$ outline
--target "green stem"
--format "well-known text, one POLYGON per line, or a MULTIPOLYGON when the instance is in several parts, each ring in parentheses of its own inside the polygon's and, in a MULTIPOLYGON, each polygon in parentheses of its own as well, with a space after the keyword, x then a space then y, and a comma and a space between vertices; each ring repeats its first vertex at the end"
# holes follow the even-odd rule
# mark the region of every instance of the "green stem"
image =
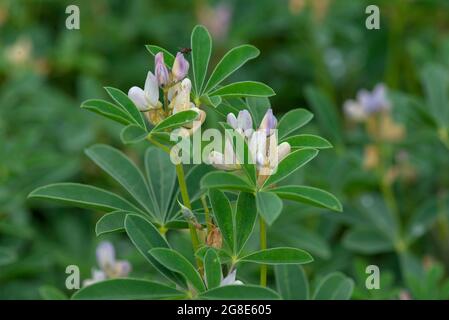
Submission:
POLYGON ((170 154, 170 149, 166 146, 158 142, 153 139, 152 138, 150 133, 147 137, 148 142, 149 141, 156 146, 160 148, 167 153, 170 154))
POLYGON ((164 97, 164 107, 166 116, 169 116, 169 110, 168 93, 168 89, 164 89, 163 91, 164 97))
POLYGON ((449 137, 448 130, 445 128, 440 128, 438 131, 438 136, 440 140, 444 145, 448 150, 449 148, 449 137))
POLYGON ((204 209, 206 226, 207 230, 207 235, 210 234, 212 222, 211 223, 210 212, 207 203, 205 194, 201 196, 201 201, 204 209))
MULTIPOLYGON (((266 226, 265 222, 261 216, 260 218, 260 249, 263 250, 267 249, 267 239, 266 226)), ((263 264, 262 264, 260 268, 260 285, 264 287, 266 287, 267 283, 267 265, 263 264)))
MULTIPOLYGON (((191 206, 190 199, 188 194, 187 189, 184 172, 182 164, 176 164, 176 171, 178 179, 180 191, 184 206, 191 210, 191 206)), ((199 240, 198 235, 196 231, 196 227, 193 225, 192 221, 188 221, 189 228, 192 244, 195 253, 199 248, 199 240)), ((203 269, 201 258, 200 260, 198 257, 196 259, 197 265, 200 271, 203 269)))
MULTIPOLYGON (((188 195, 184 172, 182 164, 178 164, 175 166, 182 198, 184 206, 191 210, 191 205, 189 195, 188 195)), ((193 225, 192 221, 188 221, 188 224, 192 243, 193 249, 195 253, 199 248, 199 240, 198 235, 196 231, 196 227, 193 225)), ((151 138, 151 133, 146 139, 163 150, 168 153, 170 153, 170 149, 167 147, 151 138)), ((202 271, 202 261, 198 258, 196 258, 197 265, 201 273, 202 271)))

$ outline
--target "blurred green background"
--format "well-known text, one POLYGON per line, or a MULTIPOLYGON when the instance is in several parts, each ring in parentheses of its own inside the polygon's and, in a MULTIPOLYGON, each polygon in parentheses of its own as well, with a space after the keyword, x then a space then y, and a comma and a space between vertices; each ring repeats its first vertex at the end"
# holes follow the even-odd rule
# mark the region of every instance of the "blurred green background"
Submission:
MULTIPOLYGON (((129 1, 107 0, 90 1, 24 0, 1 0, 0 5, 0 299, 36 299, 45 297, 43 286, 55 287, 69 294, 64 285, 66 265, 77 264, 86 279, 95 263, 95 222, 102 214, 25 199, 32 189, 51 182, 72 181, 87 183, 113 190, 118 187, 84 156, 83 149, 95 143, 106 143, 122 149, 139 163, 145 146, 126 147, 119 140, 119 126, 78 108, 82 101, 89 98, 107 98, 102 86, 112 86, 127 91, 130 86, 143 84, 148 69, 153 67, 152 57, 145 49, 144 44, 157 44, 174 52, 189 45, 191 29, 198 23, 208 26, 214 41, 212 63, 216 63, 227 50, 239 44, 250 43, 261 49, 261 55, 238 72, 235 78, 261 81, 271 86, 277 93, 270 101, 276 115, 280 115, 293 108, 304 107, 315 113, 315 119, 306 132, 318 132, 332 142, 336 148, 322 152, 317 161, 292 179, 329 190, 343 200, 344 212, 339 214, 316 209, 285 206, 283 214, 270 231, 270 244, 292 245, 309 250, 317 261, 305 269, 313 282, 331 271, 340 270, 355 280, 354 299, 449 299, 449 199, 449 174, 448 119, 442 116, 449 109, 449 2, 445 0, 354 1, 350 0, 283 0, 213 1, 201 0, 129 1), (395 121, 405 128, 405 134, 387 144, 388 154, 384 168, 366 168, 366 147, 371 139, 364 128, 345 119, 342 109, 343 102, 354 97, 360 88, 372 89, 378 82, 388 85, 395 121), (365 289, 365 266, 377 264, 381 272, 381 290, 365 289), (380 30, 367 30, 365 8, 370 4, 379 5, 381 14, 380 30), (65 8, 71 4, 79 5, 81 15, 80 30, 67 30, 65 8), (390 231, 401 235, 392 242, 382 236, 390 231), (389 189, 384 190, 386 178, 389 189)), ((106 237, 114 241, 119 257, 131 260, 134 275, 151 275, 151 271, 125 237, 106 237)), ((242 270, 241 276, 251 282, 258 278, 254 269, 242 270)), ((208 125, 213 126, 219 115, 208 109, 208 125)), ((182 234, 173 234, 173 241, 183 248, 182 234)))

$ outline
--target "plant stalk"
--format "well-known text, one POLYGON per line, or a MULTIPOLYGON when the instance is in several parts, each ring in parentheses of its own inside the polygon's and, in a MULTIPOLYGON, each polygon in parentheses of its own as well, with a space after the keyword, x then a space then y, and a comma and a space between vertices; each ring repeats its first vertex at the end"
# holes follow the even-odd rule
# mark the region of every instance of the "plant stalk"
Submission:
MULTIPOLYGON (((182 164, 176 164, 176 171, 177 175, 182 198, 184 206, 191 210, 192 209, 189 196, 187 191, 187 187, 186 185, 184 172, 182 164)), ((199 240, 196 228, 193 224, 192 221, 188 221, 189 229, 192 243, 195 254, 199 247, 199 240)), ((197 265, 200 271, 204 270, 203 269, 202 261, 197 256, 196 259, 197 265)))
POLYGON ((201 201, 204 209, 206 226, 207 230, 207 235, 209 235, 211 231, 211 226, 212 224, 210 216, 210 212, 207 203, 205 194, 201 196, 201 201))
MULTIPOLYGON (((260 222, 260 249, 263 250, 267 249, 267 237, 266 224, 262 217, 261 216, 259 220, 260 222)), ((267 283, 267 265, 263 264, 262 264, 260 268, 260 285, 264 287, 266 287, 267 283)))

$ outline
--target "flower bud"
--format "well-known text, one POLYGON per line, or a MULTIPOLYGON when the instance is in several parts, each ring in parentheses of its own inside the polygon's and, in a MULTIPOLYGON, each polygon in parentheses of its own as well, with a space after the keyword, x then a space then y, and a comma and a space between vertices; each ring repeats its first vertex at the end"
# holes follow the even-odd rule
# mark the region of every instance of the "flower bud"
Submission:
POLYGON ((178 52, 175 59, 172 69, 173 80, 176 82, 180 81, 186 77, 188 73, 189 68, 189 64, 187 60, 186 60, 181 52, 178 52))
POLYGON ((260 129, 264 130, 267 136, 268 136, 271 134, 271 130, 273 130, 276 128, 277 124, 277 120, 275 116, 274 116, 271 108, 269 109, 268 109, 264 117, 261 122, 260 127, 260 129))
POLYGON ((170 80, 168 70, 164 62, 164 57, 162 52, 160 52, 155 55, 155 75, 159 86, 164 86, 168 84, 170 80))
POLYGON ((243 110, 239 112, 237 119, 237 125, 240 130, 241 128, 242 133, 244 133, 247 137, 251 136, 252 132, 253 132, 252 123, 252 119, 250 114, 247 110, 243 110))
POLYGON ((237 129, 238 127, 237 123, 237 119, 235 115, 233 113, 229 113, 227 116, 227 122, 232 128, 237 129))
POLYGON ((282 161, 290 152, 291 151, 291 147, 289 143, 288 142, 284 142, 277 146, 277 152, 278 162, 282 161))
POLYGON ((104 241, 106 242, 101 242, 98 246, 96 251, 96 255, 98 264, 103 270, 114 265, 115 263, 115 251, 113 246, 110 242, 104 241))
POLYGON ((370 114, 390 109, 391 105, 388 99, 385 85, 379 84, 373 89, 372 93, 366 90, 360 90, 357 95, 357 99, 364 111, 368 114, 370 114))
POLYGON ((128 90, 128 96, 132 102, 136 105, 139 110, 143 111, 147 109, 147 103, 145 97, 144 91, 140 88, 136 86, 134 86, 128 90))

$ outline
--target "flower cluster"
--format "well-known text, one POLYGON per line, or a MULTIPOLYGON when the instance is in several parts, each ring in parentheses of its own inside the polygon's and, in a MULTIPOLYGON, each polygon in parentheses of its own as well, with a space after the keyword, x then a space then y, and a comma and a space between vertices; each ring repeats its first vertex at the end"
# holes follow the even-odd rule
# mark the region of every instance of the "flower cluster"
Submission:
POLYGON ((192 84, 189 78, 187 78, 189 68, 189 64, 181 52, 178 52, 170 72, 165 63, 163 52, 160 52, 155 55, 155 67, 154 74, 149 70, 145 83, 144 89, 134 86, 129 89, 128 95, 140 111, 145 113, 148 120, 151 124, 155 125, 167 117, 178 112, 188 110, 194 110, 199 113, 199 118, 190 129, 191 132, 195 131, 204 121, 206 116, 205 112, 201 110, 190 100, 190 96, 192 84), (163 103, 159 100, 160 94, 160 88, 163 93, 163 103))
POLYGON ((131 270, 131 266, 129 262, 124 260, 116 260, 114 247, 111 243, 106 241, 100 243, 97 248, 96 253, 97 262, 100 269, 92 269, 92 278, 84 281, 83 284, 84 287, 103 280, 123 277, 127 277, 131 270))
MULTIPOLYGON (((276 170, 278 163, 290 153, 291 148, 288 142, 284 142, 278 145, 277 130, 276 131, 277 120, 273 114, 272 109, 268 109, 259 127, 255 132, 253 129, 253 122, 250 114, 248 110, 241 110, 236 118, 235 114, 229 113, 227 117, 227 122, 235 131, 243 136, 247 143, 251 159, 256 165, 259 176, 267 176, 271 174, 276 170)), ((209 162, 218 169, 229 170, 235 170, 240 168, 240 164, 233 149, 232 143, 228 137, 225 142, 225 147, 224 154, 214 150, 209 156, 209 162)))
POLYGON ((383 84, 379 84, 373 89, 372 93, 364 89, 359 91, 357 94, 357 100, 349 100, 344 103, 344 111, 348 117, 355 121, 365 121, 370 115, 384 111, 390 110, 391 106, 390 102, 387 97, 386 88, 383 84))
POLYGON ((391 142, 399 141, 404 137, 405 131, 403 126, 395 122, 391 114, 392 105, 387 96, 387 88, 382 84, 378 84, 371 93, 365 90, 360 90, 357 96, 357 101, 350 100, 345 102, 344 106, 344 110, 347 116, 354 121, 366 123, 366 129, 368 133, 373 139, 391 142))

